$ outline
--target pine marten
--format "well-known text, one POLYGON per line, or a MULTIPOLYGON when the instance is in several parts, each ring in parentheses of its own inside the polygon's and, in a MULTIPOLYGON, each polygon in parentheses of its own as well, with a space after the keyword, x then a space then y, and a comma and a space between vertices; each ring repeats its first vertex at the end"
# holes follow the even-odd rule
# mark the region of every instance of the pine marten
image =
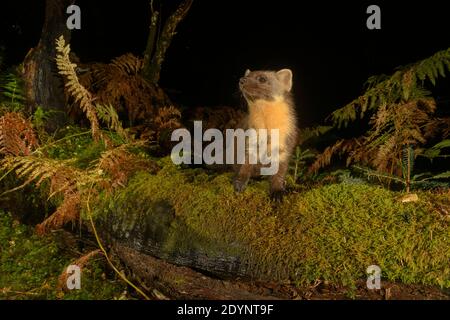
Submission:
MULTIPOLYGON (((288 69, 283 69, 279 71, 253 71, 247 70, 239 82, 239 87, 248 107, 248 113, 241 123, 239 127, 245 130, 250 128, 257 129, 278 129, 279 133, 278 145, 279 149, 279 155, 278 172, 270 176, 270 189, 271 197, 276 200, 281 200, 285 189, 285 178, 288 168, 290 158, 297 142, 298 133, 296 113, 291 92, 292 86, 292 71, 288 69)), ((261 165, 255 164, 251 164, 246 160, 244 164, 239 165, 235 165, 235 177, 233 183, 235 191, 242 192, 245 188, 250 178, 261 175, 261 165)), ((275 141, 271 141, 269 136, 269 143, 276 143, 275 141)))

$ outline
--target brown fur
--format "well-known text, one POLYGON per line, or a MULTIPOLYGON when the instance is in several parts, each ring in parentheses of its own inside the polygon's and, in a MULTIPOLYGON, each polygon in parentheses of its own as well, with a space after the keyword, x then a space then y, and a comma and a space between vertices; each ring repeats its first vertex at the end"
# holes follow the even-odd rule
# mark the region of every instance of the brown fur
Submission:
MULTIPOLYGON (((279 199, 284 191, 285 185, 285 178, 288 168, 290 158, 297 141, 298 132, 294 103, 291 95, 292 79, 292 74, 290 70, 285 69, 277 72, 269 71, 257 71, 253 72, 247 71, 244 77, 240 81, 240 88, 248 106, 248 114, 239 127, 245 130, 250 128, 259 129, 279 129, 279 158, 280 162, 278 172, 270 177, 271 183, 271 195, 279 199)), ((234 187, 237 192, 243 191, 251 177, 260 175, 261 165, 255 164, 256 165, 249 164, 247 160, 244 164, 235 166, 236 176, 234 180, 234 187)))

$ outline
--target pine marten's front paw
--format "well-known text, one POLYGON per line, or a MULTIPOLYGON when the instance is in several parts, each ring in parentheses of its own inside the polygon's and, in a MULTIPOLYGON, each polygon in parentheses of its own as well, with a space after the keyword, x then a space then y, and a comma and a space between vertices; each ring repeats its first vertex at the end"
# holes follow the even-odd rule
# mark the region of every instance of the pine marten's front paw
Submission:
POLYGON ((246 181, 242 181, 239 179, 234 179, 233 184, 234 190, 239 193, 244 191, 246 189, 247 183, 246 181))
POLYGON ((284 196, 285 192, 285 190, 281 189, 283 190, 272 190, 270 194, 270 198, 274 201, 277 202, 281 202, 284 196))

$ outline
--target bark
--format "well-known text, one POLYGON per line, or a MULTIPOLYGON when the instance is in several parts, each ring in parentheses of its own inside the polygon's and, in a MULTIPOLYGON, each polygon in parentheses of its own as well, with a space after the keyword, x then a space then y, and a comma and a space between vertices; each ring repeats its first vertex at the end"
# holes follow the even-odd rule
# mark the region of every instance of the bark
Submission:
POLYGON ((144 282, 147 287, 156 289, 172 299, 176 299, 187 300, 192 299, 231 300, 269 300, 282 298, 271 293, 271 288, 257 283, 249 283, 226 281, 212 278, 186 267, 181 267, 139 252, 130 248, 116 243, 113 247, 115 252, 118 256, 133 272, 137 276, 144 282))
POLYGON ((149 32, 149 36, 148 36, 146 49, 144 53, 143 69, 142 74, 146 79, 150 79, 151 75, 151 60, 155 49, 158 30, 159 20, 159 11, 154 10, 153 5, 153 0, 151 2, 151 18, 149 32))
POLYGON ((145 213, 134 210, 135 214, 129 212, 125 213, 121 207, 113 206, 103 218, 96 218, 96 227, 100 234, 102 239, 133 273, 145 287, 157 289, 165 295, 173 299, 237 299, 242 300, 251 299, 285 299, 291 297, 282 290, 274 290, 285 283, 269 277, 254 276, 252 268, 242 262, 238 256, 229 253, 221 243, 212 243, 208 241, 199 241, 193 231, 183 226, 175 215, 174 208, 164 201, 158 201, 149 205, 145 213), (177 238, 178 233, 185 235, 177 238))
MULTIPOLYGON (((207 240, 199 241, 195 232, 184 226, 175 215, 174 209, 163 200, 149 205, 148 211, 144 214, 136 213, 136 215, 124 214, 120 208, 114 208, 107 214, 105 219, 97 221, 99 230, 105 240, 134 250, 144 255, 158 258, 175 265, 182 266, 201 271, 216 278, 229 279, 241 278, 247 280, 254 280, 252 269, 236 255, 231 254, 221 243, 212 243, 207 240), (170 249, 166 244, 171 242, 170 249)), ((236 244, 235 250, 239 250, 239 244, 236 244)), ((267 278, 259 280, 273 280, 267 278)))
POLYGON ((143 76, 151 82, 155 84, 159 83, 161 69, 165 56, 166 52, 170 45, 172 40, 176 33, 176 29, 178 25, 186 16, 194 0, 184 0, 177 9, 167 20, 159 37, 156 37, 159 12, 152 9, 152 16, 150 26, 150 31, 146 49, 144 56, 143 76))
POLYGON ((40 40, 37 46, 30 50, 24 61, 24 72, 23 76, 25 84, 25 94, 27 99, 28 111, 31 113, 39 106, 47 111, 51 111, 51 121, 48 121, 49 125, 49 130, 53 131, 59 126, 63 125, 66 117, 64 88, 62 79, 58 74, 55 62, 56 51, 55 48, 55 41, 59 36, 63 35, 67 43, 70 43, 70 31, 66 25, 66 10, 69 5, 73 4, 75 0, 46 0, 45 21, 43 26, 40 40))

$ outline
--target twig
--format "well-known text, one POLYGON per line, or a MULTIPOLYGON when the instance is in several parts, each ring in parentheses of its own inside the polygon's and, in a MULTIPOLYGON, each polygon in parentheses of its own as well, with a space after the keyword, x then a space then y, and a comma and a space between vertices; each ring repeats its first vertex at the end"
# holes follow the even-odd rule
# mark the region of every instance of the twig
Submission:
POLYGON ((94 235, 97 241, 97 243, 100 249, 103 253, 107 261, 112 268, 119 276, 122 279, 129 285, 133 288, 147 300, 151 300, 150 299, 146 294, 123 275, 115 266, 112 262, 107 252, 103 246, 100 239, 98 234, 92 217, 89 203, 90 201, 91 192, 93 187, 93 183, 92 183, 89 189, 88 195, 86 201, 88 218, 89 218, 94 235))

